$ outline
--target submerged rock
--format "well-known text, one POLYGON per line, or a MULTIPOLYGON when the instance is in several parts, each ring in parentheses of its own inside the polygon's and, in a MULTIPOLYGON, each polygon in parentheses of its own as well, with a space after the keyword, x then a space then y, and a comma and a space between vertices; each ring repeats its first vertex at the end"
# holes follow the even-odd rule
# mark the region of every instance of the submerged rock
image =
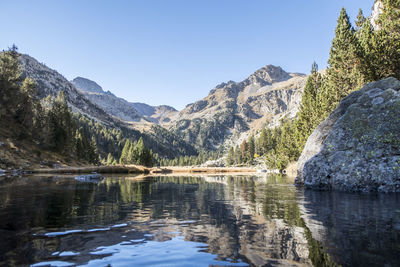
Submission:
POLYGON ((369 83, 360 90, 352 93, 341 101, 336 109, 330 114, 328 118, 319 125, 309 137, 298 163, 298 176, 296 180, 296 184, 315 189, 323 190, 358 191, 368 192, 369 191, 400 192, 400 82, 394 78, 388 78, 375 82, 369 83))
POLYGON ((75 180, 82 182, 99 182, 104 179, 100 174, 92 174, 88 175, 80 175, 75 177, 75 180))

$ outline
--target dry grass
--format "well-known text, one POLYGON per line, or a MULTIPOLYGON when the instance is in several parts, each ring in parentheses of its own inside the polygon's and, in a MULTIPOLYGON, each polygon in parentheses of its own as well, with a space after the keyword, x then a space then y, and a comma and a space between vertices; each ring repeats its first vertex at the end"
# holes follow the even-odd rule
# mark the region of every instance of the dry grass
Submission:
POLYGON ((296 177, 297 175, 297 162, 290 162, 287 167, 286 170, 286 175, 290 177, 296 177))
POLYGON ((31 171, 34 173, 58 173, 62 174, 73 173, 91 173, 95 172, 98 173, 126 173, 149 174, 171 174, 175 173, 184 174, 207 173, 205 174, 230 173, 255 173, 256 169, 252 168, 232 167, 193 167, 189 166, 185 167, 157 167, 149 168, 141 166, 135 165, 117 165, 115 166, 93 166, 77 167, 73 167, 50 169, 35 169, 31 171))

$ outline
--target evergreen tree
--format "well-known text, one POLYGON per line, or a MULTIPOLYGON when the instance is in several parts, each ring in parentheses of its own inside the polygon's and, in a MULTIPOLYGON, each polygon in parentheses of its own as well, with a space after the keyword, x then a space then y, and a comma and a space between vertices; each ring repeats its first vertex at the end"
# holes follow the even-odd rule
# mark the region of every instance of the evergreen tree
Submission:
POLYGON ((259 149, 259 153, 262 155, 266 153, 267 143, 268 142, 267 137, 267 133, 265 128, 263 128, 258 139, 259 149))
POLYGON ((255 145, 254 136, 252 135, 249 139, 247 147, 247 152, 246 150, 247 157, 246 155, 247 161, 251 162, 254 158, 255 150, 255 145))
POLYGON ((375 32, 373 40, 373 44, 375 52, 374 63, 377 78, 380 79, 386 77, 393 76, 400 79, 400 0, 382 0, 383 8, 378 20, 376 22, 377 26, 378 26, 375 32))
POLYGON ((236 146, 234 150, 234 163, 237 164, 241 163, 241 155, 240 150, 238 146, 236 146))
POLYGON ((16 108, 15 105, 15 99, 19 97, 19 85, 21 81, 21 73, 19 68, 18 55, 16 46, 15 45, 7 51, 0 53, 0 111, 0 118, 7 117, 11 118, 14 116, 16 108))
POLYGON ((111 154, 112 153, 108 153, 106 164, 109 165, 113 165, 113 163, 115 160, 111 154))
POLYGON ((298 114, 298 117, 295 126, 297 129, 297 142, 299 145, 299 150, 302 150, 308 137, 314 129, 323 119, 321 111, 320 103, 325 100, 320 98, 322 87, 323 81, 323 77, 318 71, 318 65, 314 62, 311 69, 311 73, 306 82, 298 114))
POLYGON ((133 159, 132 161, 136 164, 146 166, 152 166, 153 164, 153 158, 152 151, 147 148, 145 146, 142 138, 140 138, 136 145, 133 147, 132 151, 133 159))
POLYGON ((366 18, 356 34, 358 38, 363 51, 364 73, 366 82, 370 82, 378 79, 377 70, 378 69, 376 57, 377 55, 376 51, 374 47, 375 34, 370 20, 366 18))
POLYGON ((62 90, 57 96, 52 105, 52 109, 50 111, 49 118, 51 138, 51 143, 54 150, 62 153, 70 151, 73 141, 74 135, 72 131, 75 127, 74 127, 72 119, 72 115, 68 106, 65 95, 62 90))
POLYGON ((20 88, 20 97, 16 106, 16 117, 18 121, 25 129, 24 134, 30 136, 34 127, 35 117, 34 119, 35 114, 35 110, 37 110, 40 104, 36 98, 36 85, 34 81, 30 78, 26 78, 23 82, 20 88))
MULTIPOLYGON (((142 138, 141 137, 135 145, 133 145, 129 139, 126 142, 122 151, 120 159, 120 164, 134 164, 146 166, 153 166, 154 161, 153 160, 153 154, 151 150, 147 148, 146 147, 142 138)), ((180 158, 180 162, 178 162, 183 164, 183 158, 180 158)))
POLYGON ((366 20, 365 16, 363 14, 362 9, 359 9, 359 14, 358 12, 356 23, 355 21, 356 29, 358 30, 362 27, 366 20))
POLYGON ((119 162, 121 164, 129 164, 131 163, 129 159, 132 148, 131 140, 127 139, 123 148, 121 154, 119 162))
POLYGON ((93 135, 89 144, 88 151, 88 161, 94 164, 98 164, 99 162, 99 156, 97 147, 97 143, 95 138, 93 135))
POLYGON ((247 144, 246 140, 243 140, 240 146, 240 163, 242 162, 246 162, 248 161, 247 156, 247 144))
POLYGON ((335 36, 332 42, 330 53, 330 57, 328 61, 329 67, 327 71, 328 82, 325 88, 326 92, 325 94, 326 102, 325 100, 322 107, 326 114, 326 115, 333 110, 341 99, 346 96, 352 91, 361 87, 365 82, 364 72, 362 68, 363 64, 363 55, 361 46, 355 35, 348 16, 346 10, 342 8, 335 31, 335 36))
POLYGON ((234 151, 233 147, 230 147, 226 157, 226 163, 229 167, 230 166, 234 164, 234 151))

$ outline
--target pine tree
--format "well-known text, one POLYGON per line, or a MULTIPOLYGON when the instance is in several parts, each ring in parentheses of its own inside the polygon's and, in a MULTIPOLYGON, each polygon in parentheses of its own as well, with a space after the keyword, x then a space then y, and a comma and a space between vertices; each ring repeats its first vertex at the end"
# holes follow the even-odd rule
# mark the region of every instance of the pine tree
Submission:
POLYGON ((129 139, 127 139, 123 148, 121 154, 119 162, 121 164, 130 164, 129 160, 130 154, 131 149, 132 145, 129 139))
POLYGON ((245 162, 247 162, 247 144, 246 140, 243 140, 240 146, 240 163, 245 162))
POLYGON ((311 69, 311 73, 306 82, 299 111, 297 120, 295 126, 297 129, 297 141, 299 145, 299 149, 302 150, 308 137, 314 129, 323 119, 321 112, 320 104, 322 100, 320 97, 323 81, 323 77, 318 71, 318 65, 314 62, 311 69))
POLYGON ((71 147, 75 143, 73 139, 75 135, 75 128, 72 119, 72 115, 68 106, 65 95, 62 90, 57 96, 57 97, 52 104, 52 107, 49 113, 49 118, 51 137, 51 144, 54 150, 62 153, 69 152, 71 147))
POLYGON ((359 9, 359 14, 358 12, 356 23, 355 21, 356 29, 359 30, 365 22, 366 20, 365 16, 363 14, 362 9, 359 9))
POLYGON ((246 154, 247 161, 251 162, 254 158, 255 150, 255 145, 254 136, 252 135, 249 139, 246 153, 247 155, 246 154))
POLYGON ((112 153, 108 153, 106 164, 109 165, 113 165, 113 163, 115 160, 111 154, 112 153))
POLYGON ((30 78, 26 78, 23 82, 20 88, 20 97, 17 101, 19 102, 16 104, 17 108, 16 113, 16 117, 18 121, 25 129, 24 133, 30 136, 34 126, 34 119, 35 111, 38 107, 39 103, 36 97, 36 85, 34 81, 30 78))
POLYGON ((3 117, 13 117, 15 113, 15 104, 14 99, 19 97, 19 84, 21 81, 21 73, 19 67, 17 48, 15 45, 7 51, 0 53, 0 111, 0 119, 3 117))
POLYGON ((238 146, 235 146, 234 153, 234 164, 237 164, 241 163, 241 154, 238 146))
POLYGON ((328 61, 329 67, 327 70, 328 82, 325 88, 326 92, 325 96, 326 100, 323 104, 322 108, 328 113, 333 110, 341 99, 346 96, 352 91, 360 88, 365 82, 364 73, 362 67, 364 65, 362 49, 351 25, 349 17, 344 8, 342 8, 335 31, 335 36, 332 42, 330 53, 330 57, 328 61))
POLYGON ((93 163, 94 164, 98 164, 99 162, 99 158, 97 144, 96 139, 93 135, 89 144, 88 153, 89 154, 88 158, 89 162, 93 163))
MULTIPOLYGON (((142 136, 134 147, 133 146, 132 153, 133 158, 132 160, 135 164, 147 166, 152 166, 153 164, 153 158, 152 151, 147 148, 144 144, 144 143, 142 136)), ((180 161, 179 163, 180 163, 184 164, 185 163, 180 161)))
POLYGON ((259 149, 258 153, 259 152, 262 156, 263 155, 266 153, 267 139, 267 135, 266 130, 267 129, 263 128, 258 139, 259 149))
POLYGON ((375 55, 375 62, 374 66, 376 69, 377 78, 379 79, 390 76, 393 76, 400 79, 400 0, 382 0, 383 8, 381 13, 377 22, 377 28, 374 35, 373 43, 375 55))
POLYGON ((360 44, 363 50, 364 64, 363 68, 366 82, 370 82, 378 79, 377 70, 380 66, 377 66, 377 58, 376 60, 377 55, 376 51, 374 47, 374 40, 376 40, 374 30, 373 32, 373 27, 370 20, 366 19, 361 26, 357 32, 357 36, 360 44))
POLYGON ((234 151, 233 147, 230 147, 227 154, 226 159, 226 163, 229 167, 230 166, 234 164, 234 151))

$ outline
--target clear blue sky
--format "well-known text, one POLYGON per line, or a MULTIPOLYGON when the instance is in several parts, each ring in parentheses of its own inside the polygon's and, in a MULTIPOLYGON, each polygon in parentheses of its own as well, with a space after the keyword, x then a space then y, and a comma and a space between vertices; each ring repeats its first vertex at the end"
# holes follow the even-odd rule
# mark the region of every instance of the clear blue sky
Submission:
POLYGON ((341 7, 345 6, 353 22, 360 7, 366 15, 370 15, 373 0, 305 0, 258 1, 248 0, 170 0, 104 1, 98 0, 84 1, 0 0, 0 48, 5 49, 15 43, 22 53, 26 53, 58 71, 70 80, 77 76, 86 77, 95 81, 105 89, 130 101, 144 102, 152 105, 167 104, 181 109, 187 104, 206 96, 211 88, 222 82, 230 80, 241 81, 259 68, 269 64, 279 65, 287 71, 308 73, 314 59, 322 69, 326 64, 337 18, 341 7))

